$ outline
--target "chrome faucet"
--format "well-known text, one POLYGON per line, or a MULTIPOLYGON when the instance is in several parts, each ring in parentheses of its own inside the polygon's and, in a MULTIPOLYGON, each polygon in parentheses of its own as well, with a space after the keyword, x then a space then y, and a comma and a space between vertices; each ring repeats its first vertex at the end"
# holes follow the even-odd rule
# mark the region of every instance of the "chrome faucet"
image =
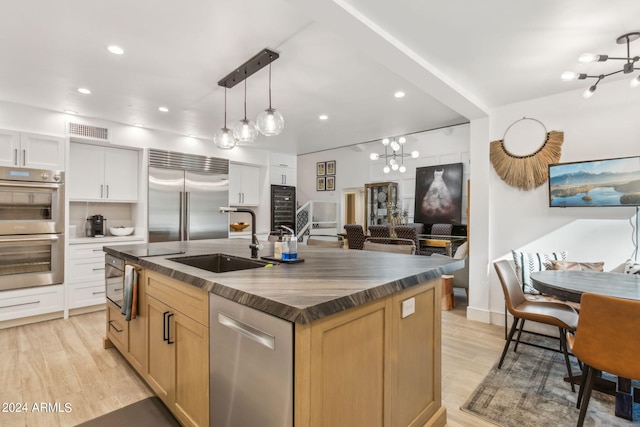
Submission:
POLYGON ((219 213, 240 212, 249 213, 252 218, 251 228, 252 228, 251 235, 252 233, 252 242, 249 246, 251 250, 251 258, 258 258, 258 251, 263 248, 258 239, 256 229, 256 218, 255 213, 253 210, 245 208, 223 207, 219 207, 219 213))

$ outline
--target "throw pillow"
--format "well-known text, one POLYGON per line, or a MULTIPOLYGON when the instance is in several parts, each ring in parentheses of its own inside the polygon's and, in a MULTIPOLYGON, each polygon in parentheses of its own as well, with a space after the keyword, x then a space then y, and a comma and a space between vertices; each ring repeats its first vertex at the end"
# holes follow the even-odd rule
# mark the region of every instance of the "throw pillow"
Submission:
POLYGON ((631 260, 630 260, 625 263, 625 268, 624 272, 627 274, 640 274, 640 262, 631 260))
POLYGON ((550 260, 553 270, 563 270, 586 271, 592 271, 603 272, 604 262, 577 262, 557 260, 550 260))
POLYGON ((537 294, 541 293, 532 286, 530 275, 534 272, 552 269, 551 260, 561 260, 566 261, 567 254, 565 251, 546 253, 530 253, 515 251, 511 250, 516 268, 516 273, 523 287, 525 293, 537 294))

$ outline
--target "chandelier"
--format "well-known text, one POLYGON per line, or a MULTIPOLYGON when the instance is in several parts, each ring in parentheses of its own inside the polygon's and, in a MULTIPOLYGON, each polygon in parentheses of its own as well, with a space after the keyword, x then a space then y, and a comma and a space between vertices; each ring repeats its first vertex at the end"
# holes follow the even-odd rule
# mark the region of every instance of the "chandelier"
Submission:
POLYGON ((268 49, 264 49, 230 73, 218 82, 218 85, 225 88, 225 123, 223 128, 219 130, 214 138, 214 142, 219 148, 228 149, 232 148, 239 142, 254 142, 259 132, 266 136, 278 135, 284 127, 284 119, 281 113, 271 107, 271 63, 279 58, 279 54, 268 49), (247 93, 246 82, 247 78, 268 65, 269 67, 269 107, 258 116, 257 125, 252 121, 247 119, 247 93), (244 81, 244 118, 237 122, 231 129, 227 128, 226 121, 226 90, 231 88, 244 81))
MULTIPOLYGON (((592 79, 597 79, 595 83, 585 90, 583 94, 583 98, 590 98, 597 88, 598 83, 606 77, 620 73, 629 74, 636 70, 640 70, 635 64, 640 60, 639 56, 630 57, 630 42, 640 38, 640 32, 632 32, 622 35, 616 39, 616 44, 626 44, 627 50, 627 57, 613 57, 602 54, 594 54, 586 53, 579 56, 578 61, 583 64, 594 62, 604 62, 610 60, 619 60, 626 61, 622 69, 605 74, 593 75, 589 75, 585 73, 578 73, 570 71, 565 71, 561 76, 561 80, 566 81, 592 79)), ((630 81, 630 87, 636 87, 640 86, 640 74, 630 81)))
POLYGON ((383 173, 389 173, 391 170, 403 173, 407 170, 403 162, 405 157, 417 158, 419 155, 419 151, 413 151, 410 153, 404 154, 404 145, 407 139, 403 136, 397 139, 395 138, 385 138, 381 141, 385 149, 384 154, 372 153, 371 152, 370 159, 374 161, 380 159, 380 158, 385 159, 385 165, 383 169, 383 173), (391 149, 391 153, 389 153, 389 149, 391 149))

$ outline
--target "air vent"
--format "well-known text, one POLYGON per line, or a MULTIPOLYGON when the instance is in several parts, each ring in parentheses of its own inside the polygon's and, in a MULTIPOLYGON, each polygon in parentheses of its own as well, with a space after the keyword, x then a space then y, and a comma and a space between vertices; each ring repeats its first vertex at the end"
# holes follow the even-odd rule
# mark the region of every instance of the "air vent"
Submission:
POLYGON ((172 169, 180 169, 199 172, 223 174, 228 174, 229 166, 229 160, 225 159, 212 157, 160 150, 149 149, 149 166, 172 169))
POLYGON ((107 128, 103 128, 70 122, 68 130, 70 136, 74 136, 83 138, 96 140, 103 141, 109 141, 109 131, 107 128))

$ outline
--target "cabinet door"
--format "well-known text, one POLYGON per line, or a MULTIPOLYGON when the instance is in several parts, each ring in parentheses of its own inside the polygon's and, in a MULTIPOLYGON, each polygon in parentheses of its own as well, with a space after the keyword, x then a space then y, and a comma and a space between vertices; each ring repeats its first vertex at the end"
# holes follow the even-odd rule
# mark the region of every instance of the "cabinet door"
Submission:
POLYGON ((113 201, 121 201, 138 202, 138 179, 139 172, 138 155, 138 151, 125 149, 113 148, 104 148, 104 183, 105 187, 104 198, 113 201))
POLYGON ((88 144, 70 143, 69 172, 67 176, 67 189, 70 200, 102 200, 105 191, 104 184, 104 148, 88 144))
POLYGON ((173 312, 170 307, 147 294, 146 309, 148 329, 147 342, 147 353, 148 357, 147 361, 146 378, 150 386, 163 401, 170 407, 173 400, 174 368, 174 344, 168 344, 167 338, 167 316, 173 312))
POLYGON ((39 169, 65 170, 65 138, 44 135, 25 133, 21 133, 21 138, 22 161, 21 166, 39 169))
POLYGON ((174 394, 176 415, 185 426, 209 426, 209 329, 180 312, 176 312, 170 323, 171 338, 176 343, 172 345, 175 352, 175 389, 174 394))
POLYGON ((229 169, 229 197, 230 205, 235 206, 255 206, 259 205, 260 181, 260 168, 255 166, 234 164, 230 162, 229 169))
POLYGON ((0 166, 18 166, 20 157, 20 133, 13 131, 0 129, 0 166))
POLYGON ((270 165, 270 183, 274 185, 281 185, 296 186, 296 170, 290 167, 276 166, 270 165))

